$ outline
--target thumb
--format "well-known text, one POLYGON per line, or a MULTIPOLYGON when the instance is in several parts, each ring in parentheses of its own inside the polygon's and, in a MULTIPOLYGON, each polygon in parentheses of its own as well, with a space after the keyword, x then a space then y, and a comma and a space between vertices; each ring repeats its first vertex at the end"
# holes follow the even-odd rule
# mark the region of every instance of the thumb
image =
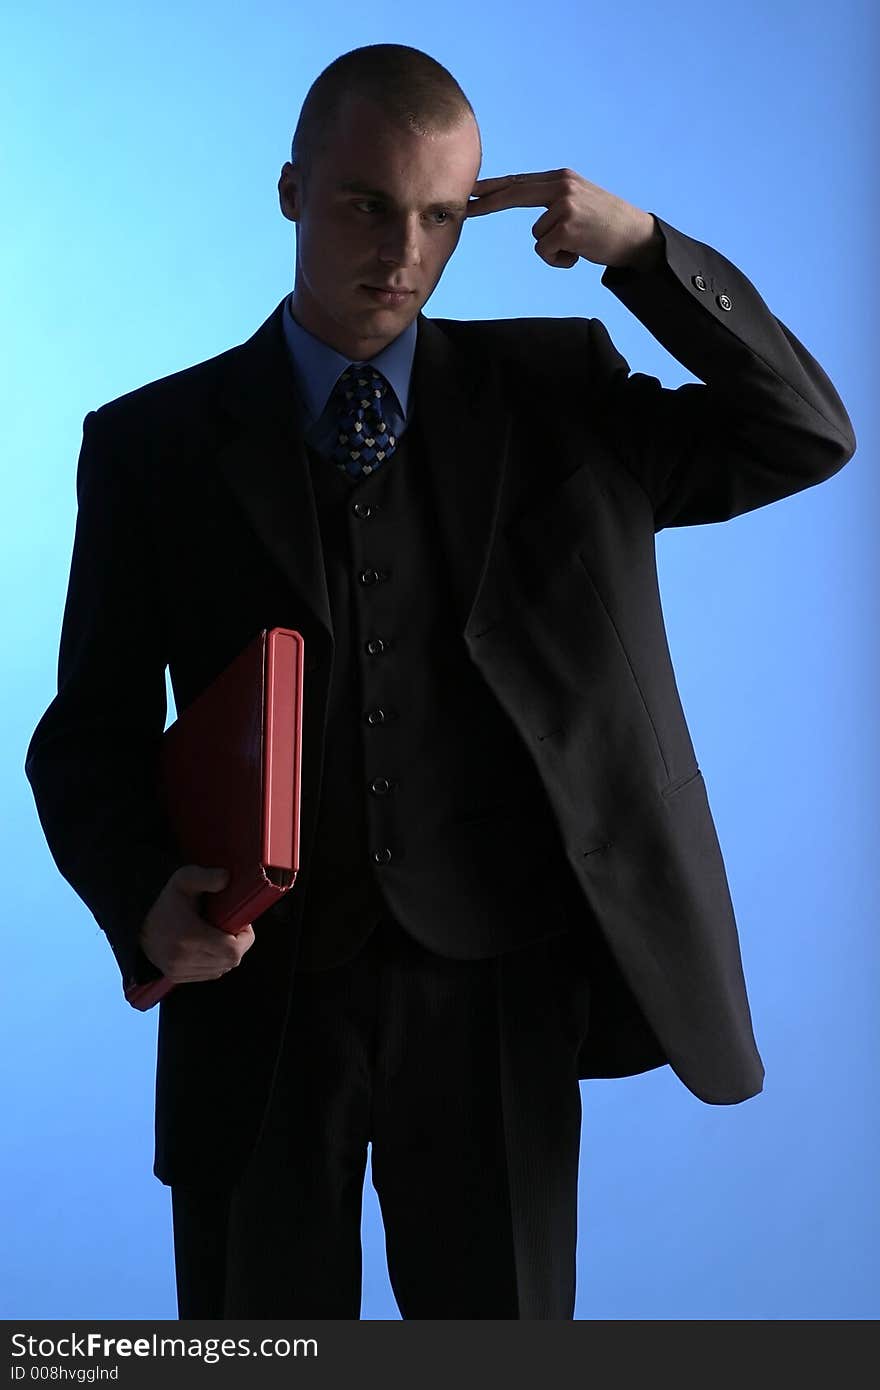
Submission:
POLYGON ((207 867, 196 865, 183 865, 175 872, 175 887, 188 896, 195 896, 204 892, 216 892, 225 887, 229 880, 229 870, 221 867, 207 867))

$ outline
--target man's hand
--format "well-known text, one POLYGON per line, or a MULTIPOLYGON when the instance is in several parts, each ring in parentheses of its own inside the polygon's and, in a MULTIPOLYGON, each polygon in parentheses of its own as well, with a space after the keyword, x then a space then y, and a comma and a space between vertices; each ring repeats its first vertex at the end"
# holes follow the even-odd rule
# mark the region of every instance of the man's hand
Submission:
POLYGON ((568 168, 546 172, 517 174, 477 180, 473 188, 473 201, 468 205, 467 216, 478 216, 507 208, 544 206, 548 209, 532 226, 536 253, 553 268, 572 268, 581 257, 596 264, 619 268, 648 269, 658 261, 663 239, 653 215, 602 189, 568 168))
POLYGON ((228 870, 184 864, 173 873, 147 915, 139 937, 140 944, 147 957, 175 984, 217 978, 238 964, 255 939, 252 925, 248 924, 233 935, 212 925, 199 915, 195 901, 201 893, 220 891, 228 883, 228 870))

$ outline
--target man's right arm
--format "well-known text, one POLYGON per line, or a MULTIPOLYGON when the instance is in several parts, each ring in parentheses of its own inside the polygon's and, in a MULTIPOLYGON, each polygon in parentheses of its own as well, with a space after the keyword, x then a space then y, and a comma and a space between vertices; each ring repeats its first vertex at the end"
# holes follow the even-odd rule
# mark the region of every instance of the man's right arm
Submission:
POLYGON ((24 764, 47 843, 58 869, 89 908, 111 944, 125 983, 155 979, 161 973, 143 953, 137 938, 148 911, 182 860, 159 802, 157 780, 158 753, 167 713, 165 678, 167 655, 156 569, 161 551, 150 525, 148 498, 138 471, 139 445, 115 432, 102 412, 91 411, 85 416, 77 473, 77 520, 59 650, 57 693, 34 730, 24 764))

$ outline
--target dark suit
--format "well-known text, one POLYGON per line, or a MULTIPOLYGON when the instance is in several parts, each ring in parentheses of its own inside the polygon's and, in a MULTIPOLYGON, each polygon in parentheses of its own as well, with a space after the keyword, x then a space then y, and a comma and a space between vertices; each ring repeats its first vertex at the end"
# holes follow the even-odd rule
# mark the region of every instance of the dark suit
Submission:
MULTIPOLYGON (((753 1036, 732 904, 705 788, 677 693, 656 582, 654 535, 664 527, 726 520, 820 482, 837 472, 856 450, 851 422, 825 372, 729 260, 659 219, 666 259, 648 274, 606 270, 601 280, 701 382, 670 390, 629 368, 598 319, 431 320, 419 316, 414 383, 425 448, 455 462, 434 500, 450 604, 469 656, 540 779, 590 937, 590 1020, 577 1059, 578 1077, 629 1075, 667 1061, 691 1092, 709 1103, 736 1103, 760 1091, 764 1072, 753 1036)), ((179 860, 151 790, 156 744, 165 722, 165 664, 181 710, 261 627, 294 626, 303 633, 307 652, 302 837, 303 864, 311 854, 320 789, 323 729, 334 644, 319 525, 302 442, 290 410, 290 379, 279 328, 280 304, 247 343, 112 402, 87 416, 78 483, 80 509, 60 655, 59 692, 34 733, 26 766, 55 863, 107 932, 124 977, 151 971, 135 940, 146 912, 179 860)), ((232 1183, 251 1155, 266 1109, 289 1011, 298 929, 295 887, 284 931, 264 931, 237 970, 208 985, 184 987, 159 1020, 156 1175, 168 1184, 232 1183)))

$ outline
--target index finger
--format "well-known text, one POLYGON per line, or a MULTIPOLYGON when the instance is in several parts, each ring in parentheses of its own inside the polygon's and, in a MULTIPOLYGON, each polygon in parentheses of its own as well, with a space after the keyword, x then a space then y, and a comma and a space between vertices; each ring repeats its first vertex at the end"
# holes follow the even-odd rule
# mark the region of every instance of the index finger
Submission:
POLYGON ((561 171, 546 171, 539 173, 521 173, 476 180, 472 190, 473 200, 468 203, 466 211, 467 217, 518 206, 538 206, 547 204, 547 184, 561 171))

